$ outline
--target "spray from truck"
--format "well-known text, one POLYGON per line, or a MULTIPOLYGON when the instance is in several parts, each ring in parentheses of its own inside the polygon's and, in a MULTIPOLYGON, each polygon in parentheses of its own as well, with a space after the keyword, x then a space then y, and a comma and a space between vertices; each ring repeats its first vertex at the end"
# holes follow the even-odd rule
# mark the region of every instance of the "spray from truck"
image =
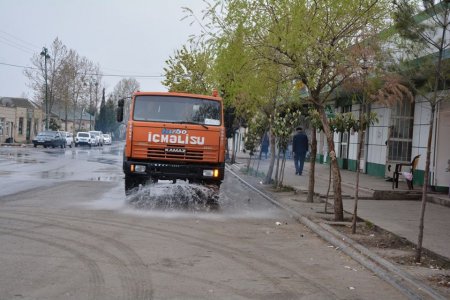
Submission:
POLYGON ((183 93, 161 92, 138 92, 134 93, 130 100, 123 99, 118 101, 117 121, 122 122, 124 118, 124 107, 128 106, 124 101, 130 101, 126 129, 125 145, 123 159, 123 171, 125 175, 125 192, 128 194, 134 189, 149 182, 156 182, 160 180, 184 180, 190 183, 202 184, 218 190, 224 178, 225 166, 226 131, 225 132, 223 101, 216 93, 211 96, 183 93))

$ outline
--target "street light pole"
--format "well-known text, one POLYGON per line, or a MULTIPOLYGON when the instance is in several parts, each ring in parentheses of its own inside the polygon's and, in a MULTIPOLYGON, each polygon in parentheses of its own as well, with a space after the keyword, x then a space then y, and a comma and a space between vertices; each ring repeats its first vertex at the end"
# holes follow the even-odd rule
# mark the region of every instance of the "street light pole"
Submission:
POLYGON ((95 101, 94 118, 94 130, 97 130, 95 129, 96 125, 96 111, 98 103, 98 86, 99 84, 96 80, 95 82, 95 101))
POLYGON ((45 71, 45 121, 45 130, 48 130, 49 128, 49 120, 48 101, 48 93, 47 74, 47 60, 50 59, 50 55, 48 53, 48 49, 45 47, 43 47, 43 49, 40 54, 40 55, 44 57, 45 71))
POLYGON ((89 129, 91 132, 92 128, 91 128, 92 126, 92 97, 91 93, 92 87, 92 81, 89 81, 89 112, 90 120, 89 129))

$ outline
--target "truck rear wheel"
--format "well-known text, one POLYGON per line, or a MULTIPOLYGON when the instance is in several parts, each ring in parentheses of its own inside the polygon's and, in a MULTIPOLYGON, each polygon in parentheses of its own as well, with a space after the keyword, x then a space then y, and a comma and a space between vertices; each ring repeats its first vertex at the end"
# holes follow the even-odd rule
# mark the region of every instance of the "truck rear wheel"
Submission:
POLYGON ((131 193, 133 190, 138 188, 140 184, 144 185, 145 184, 147 180, 145 177, 141 177, 129 175, 125 175, 125 194, 127 195, 131 194, 131 193))

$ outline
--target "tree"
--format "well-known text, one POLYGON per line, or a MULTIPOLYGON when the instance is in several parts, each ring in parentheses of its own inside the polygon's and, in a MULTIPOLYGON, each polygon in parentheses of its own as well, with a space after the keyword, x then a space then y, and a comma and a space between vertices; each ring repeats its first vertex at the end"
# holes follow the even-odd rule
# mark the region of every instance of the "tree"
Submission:
MULTIPOLYGON (((50 113, 54 103, 60 99, 56 96, 58 88, 58 74, 61 69, 68 51, 66 47, 57 37, 53 42, 49 50, 50 57, 47 61, 47 82, 48 94, 47 99, 48 110, 50 113)), ((29 85, 34 91, 34 101, 44 107, 45 105, 45 64, 44 60, 39 53, 35 53, 31 59, 31 64, 35 67, 32 69, 25 69, 24 72, 25 76, 29 79, 29 85)))
POLYGON ((249 171, 252 158, 254 155, 258 145, 260 144, 263 136, 266 130, 266 126, 264 117, 258 114, 249 121, 248 128, 245 138, 244 146, 247 151, 249 151, 249 158, 247 166, 247 172, 249 171))
POLYGON ((264 1, 230 0, 225 2, 227 6, 227 14, 223 21, 230 24, 227 28, 236 28, 237 24, 243 24, 248 32, 250 45, 259 56, 276 64, 284 66, 291 70, 292 77, 302 81, 309 93, 309 99, 315 106, 319 112, 328 144, 333 172, 333 179, 335 220, 343 220, 343 212, 340 174, 333 142, 333 135, 329 128, 329 122, 325 111, 325 107, 336 88, 351 74, 348 65, 349 50, 355 39, 367 27, 376 28, 380 31, 385 28, 386 16, 389 11, 390 4, 388 0, 349 0, 335 1, 331 0, 317 1, 300 1, 296 0, 264 1))
POLYGON ((275 183, 277 188, 282 188, 283 184, 283 179, 286 159, 285 155, 288 147, 289 141, 292 137, 292 133, 299 123, 300 119, 301 111, 295 107, 289 107, 289 105, 284 106, 286 107, 281 107, 279 112, 275 113, 273 129, 274 134, 277 138, 277 143, 279 148, 278 162, 282 153, 283 156, 281 166, 279 169, 277 161, 277 167, 276 178, 275 183))
POLYGON ((439 103, 450 98, 445 91, 446 86, 449 76, 449 64, 444 63, 444 52, 450 47, 450 42, 448 39, 450 19, 450 1, 446 0, 437 2, 430 0, 423 0, 425 10, 419 13, 421 9, 420 2, 414 1, 398 0, 396 3, 396 9, 394 14, 396 27, 404 43, 402 49, 406 55, 401 60, 401 72, 405 77, 410 79, 410 85, 415 93, 429 103, 431 111, 429 122, 429 128, 424 176, 424 181, 422 189, 421 210, 420 214, 418 239, 415 260, 419 263, 421 259, 424 225, 424 220, 429 182, 430 164, 431 150, 436 108, 439 103), (411 43, 417 47, 410 47, 411 43))
POLYGON ((95 130, 101 131, 105 133, 108 132, 106 126, 107 128, 107 123, 108 113, 106 107, 105 93, 105 89, 103 89, 102 94, 102 98, 100 106, 99 113, 97 116, 96 122, 95 125, 95 130))
MULTIPOLYGON (((89 110, 89 90, 86 85, 87 78, 94 78, 98 84, 97 87, 101 87, 101 82, 102 78, 99 66, 95 66, 91 61, 85 57, 80 57, 74 49, 68 49, 57 37, 53 42, 48 52, 50 56, 47 63, 48 106, 49 112, 55 109, 60 115, 62 111, 63 115, 58 116, 65 119, 64 129, 67 130, 67 123, 71 114, 74 124, 78 114, 81 115, 82 109, 89 110)), ((29 85, 34 91, 34 101, 44 107, 45 105, 45 64, 40 54, 36 52, 31 59, 31 62, 34 67, 33 69, 27 69, 23 72, 29 80, 29 85)), ((95 104, 93 104, 90 110, 94 111, 95 104)), ((99 98, 94 96, 94 101, 99 98)))
POLYGON ((95 129, 101 131, 105 133, 115 133, 119 125, 116 121, 115 108, 115 104, 111 96, 106 102, 105 99, 105 89, 103 89, 102 94, 102 99, 98 116, 96 121, 96 125, 95 129))
POLYGON ((120 99, 124 98, 131 97, 134 92, 140 89, 140 85, 138 81, 134 78, 124 78, 116 84, 111 95, 111 96, 115 102, 116 100, 116 102, 120 99))
POLYGON ((201 44, 194 45, 192 42, 189 48, 184 44, 181 49, 175 51, 174 55, 165 61, 166 65, 164 68, 165 78, 162 82, 171 92, 187 92, 197 94, 210 94, 215 87, 212 80, 212 71, 211 67, 213 63, 213 55, 211 50, 201 44))
MULTIPOLYGON (((124 78, 116 84, 112 92, 109 97, 107 104, 107 108, 114 110, 117 103, 120 99, 130 99, 135 91, 139 90, 140 86, 136 79, 132 78, 127 78, 129 79, 124 78)), ((117 128, 111 125, 115 129, 111 131, 114 132, 114 136, 118 139, 124 138, 125 134, 125 126, 129 113, 128 108, 129 110, 129 105, 125 105, 124 118, 124 122, 121 124, 117 124, 117 128)), ((125 103, 131 103, 129 101, 125 103)))

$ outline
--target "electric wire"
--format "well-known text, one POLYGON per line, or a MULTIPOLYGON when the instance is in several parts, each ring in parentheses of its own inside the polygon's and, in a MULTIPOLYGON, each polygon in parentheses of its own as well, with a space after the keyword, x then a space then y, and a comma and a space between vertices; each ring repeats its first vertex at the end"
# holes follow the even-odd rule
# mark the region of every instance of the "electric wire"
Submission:
MULTIPOLYGON (((93 76, 113 77, 124 77, 143 78, 163 78, 166 76, 162 75, 145 75, 125 74, 111 74, 93 73, 87 73, 84 75, 93 76)), ((39 70, 38 68, 27 66, 12 64, 0 62, 0 65, 4 65, 14 67, 23 68, 28 69, 39 70)))

